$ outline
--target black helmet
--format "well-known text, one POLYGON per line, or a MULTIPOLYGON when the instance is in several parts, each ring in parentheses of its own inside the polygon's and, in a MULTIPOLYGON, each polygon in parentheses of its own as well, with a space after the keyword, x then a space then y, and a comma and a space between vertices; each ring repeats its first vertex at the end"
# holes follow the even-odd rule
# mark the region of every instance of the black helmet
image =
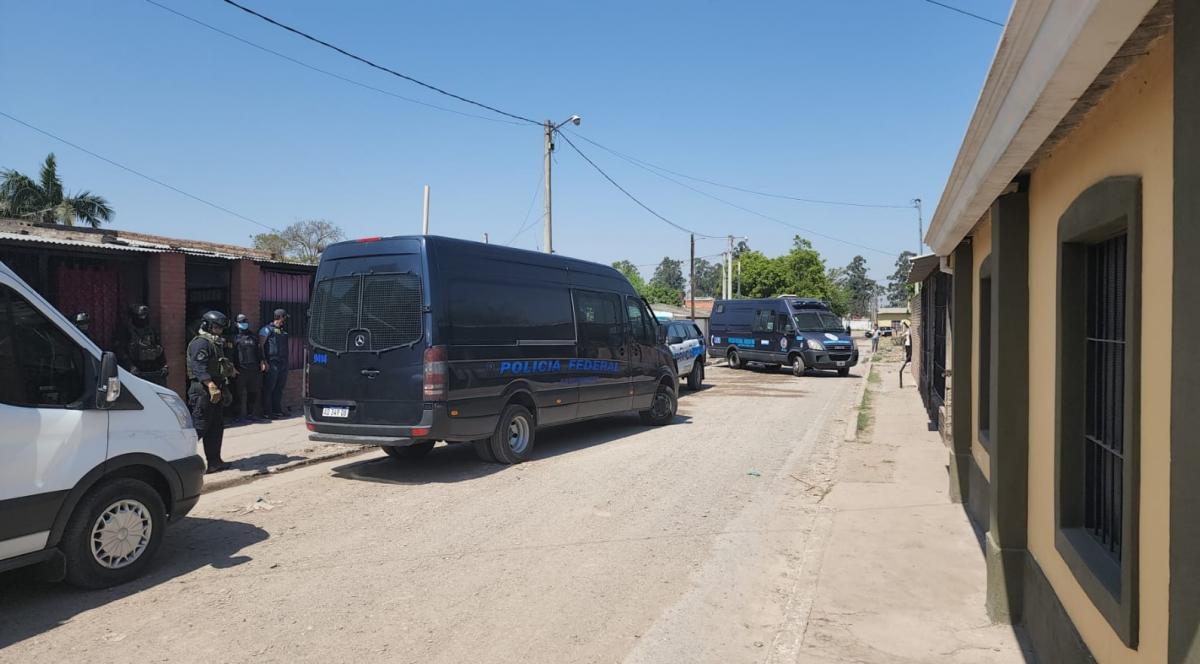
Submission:
POLYGON ((91 323, 91 318, 89 314, 85 312, 80 312, 75 315, 73 320, 76 326, 86 326, 91 323))
POLYGON ((235 319, 235 322, 240 323, 244 322, 248 322, 248 317, 244 314, 238 314, 235 319))
POLYGON ((130 313, 135 318, 148 318, 150 310, 148 306, 143 304, 130 305, 130 313))
POLYGON ((216 310, 207 312, 203 315, 201 323, 201 329, 210 333, 214 333, 213 328, 218 327, 223 330, 228 327, 228 318, 222 313, 216 310))

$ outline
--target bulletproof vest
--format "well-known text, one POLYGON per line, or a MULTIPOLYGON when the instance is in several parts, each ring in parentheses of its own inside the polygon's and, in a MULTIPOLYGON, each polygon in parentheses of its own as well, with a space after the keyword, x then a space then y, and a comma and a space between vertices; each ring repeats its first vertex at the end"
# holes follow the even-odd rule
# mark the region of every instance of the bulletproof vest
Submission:
MULTIPOLYGON (((207 357, 205 361, 207 373, 215 379, 228 379, 233 374, 233 368, 231 364, 225 357, 223 339, 202 332, 196 337, 206 341, 208 345, 207 357)), ((191 358, 189 357, 187 372, 189 380, 196 380, 197 376, 191 358)))
POLYGON ((265 351, 267 359, 272 360, 285 360, 288 358, 289 340, 289 334, 282 328, 277 328, 273 324, 268 326, 270 333, 267 338, 265 351))
POLYGON ((258 340, 253 334, 245 333, 240 333, 235 337, 234 344, 238 367, 251 367, 258 364, 259 359, 258 352, 258 340))
POLYGON ((129 338, 127 352, 130 359, 139 366, 155 363, 163 356, 163 348, 154 329, 150 325, 140 326, 130 323, 129 328, 129 338))

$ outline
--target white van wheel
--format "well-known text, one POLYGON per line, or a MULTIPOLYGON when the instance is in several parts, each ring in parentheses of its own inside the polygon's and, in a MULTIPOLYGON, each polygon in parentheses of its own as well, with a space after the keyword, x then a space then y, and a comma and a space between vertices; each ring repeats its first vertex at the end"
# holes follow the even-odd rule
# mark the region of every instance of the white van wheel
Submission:
POLYGON ((127 582, 142 574, 161 543, 166 521, 166 513, 162 498, 155 489, 140 479, 120 478, 105 482, 92 489, 77 505, 66 526, 60 546, 66 562, 67 580, 74 585, 89 588, 104 588, 127 582))

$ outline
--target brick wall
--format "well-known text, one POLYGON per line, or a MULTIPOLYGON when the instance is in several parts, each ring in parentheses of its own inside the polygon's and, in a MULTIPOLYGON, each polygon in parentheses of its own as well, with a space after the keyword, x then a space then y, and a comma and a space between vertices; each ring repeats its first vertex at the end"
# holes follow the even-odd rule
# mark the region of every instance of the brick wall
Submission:
POLYGON ((261 281, 261 269, 252 260, 240 259, 232 262, 231 267, 231 306, 233 310, 227 313, 231 320, 238 314, 245 313, 249 318, 252 329, 262 325, 264 321, 259 321, 259 308, 261 281))
POLYGON ((160 253, 150 257, 147 267, 148 296, 147 303, 151 309, 151 322, 159 330, 170 370, 167 379, 167 386, 181 395, 186 391, 186 344, 184 340, 186 333, 186 270, 184 253, 160 253))
POLYGON ((303 413, 303 369, 294 369, 289 372, 287 385, 285 387, 283 398, 283 405, 286 411, 294 415, 298 415, 303 413))

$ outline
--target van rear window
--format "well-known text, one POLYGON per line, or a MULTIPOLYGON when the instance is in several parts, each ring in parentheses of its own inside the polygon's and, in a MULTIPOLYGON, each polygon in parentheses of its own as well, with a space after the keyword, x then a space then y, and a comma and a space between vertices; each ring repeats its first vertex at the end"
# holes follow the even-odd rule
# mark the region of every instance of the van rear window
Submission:
POLYGON ((367 350, 378 351, 414 343, 422 337, 422 292, 420 276, 412 273, 384 273, 382 274, 350 275, 326 279, 318 283, 314 291, 309 329, 311 342, 314 346, 340 352, 351 350, 367 350), (350 342, 351 332, 366 332, 369 342, 364 348, 350 342))

